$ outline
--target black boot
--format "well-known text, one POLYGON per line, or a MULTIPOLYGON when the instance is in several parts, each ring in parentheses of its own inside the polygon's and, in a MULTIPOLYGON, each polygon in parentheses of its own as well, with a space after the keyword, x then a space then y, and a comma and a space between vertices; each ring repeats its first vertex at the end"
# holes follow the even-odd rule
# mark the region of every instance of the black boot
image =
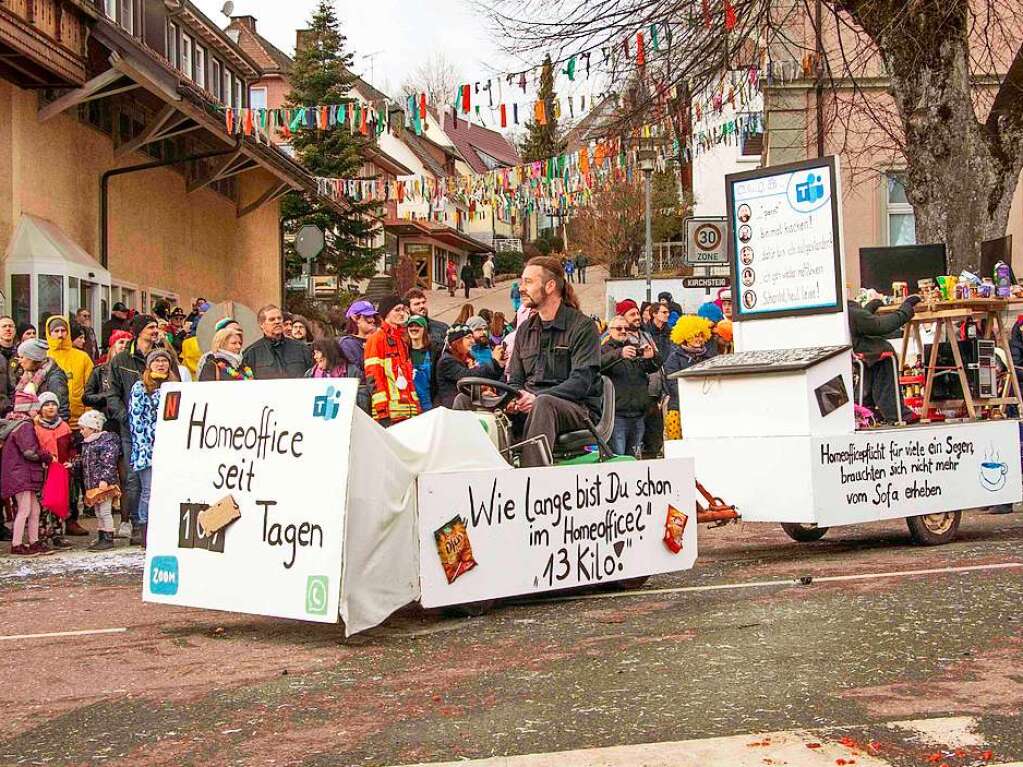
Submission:
POLYGON ((12 531, 2 524, 0 524, 0 541, 13 541, 13 535, 12 531))
POLYGON ((143 546, 145 524, 141 523, 133 523, 131 536, 130 539, 130 545, 135 546, 143 546))
POLYGON ((89 551, 98 552, 113 549, 115 546, 112 532, 100 531, 99 530, 97 540, 89 547, 89 551))

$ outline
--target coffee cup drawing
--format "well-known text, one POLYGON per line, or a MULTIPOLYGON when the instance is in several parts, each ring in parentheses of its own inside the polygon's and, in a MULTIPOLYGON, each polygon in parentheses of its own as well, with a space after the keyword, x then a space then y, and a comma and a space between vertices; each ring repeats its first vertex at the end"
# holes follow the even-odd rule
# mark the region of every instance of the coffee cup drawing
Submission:
POLYGON ((980 481, 983 487, 992 492, 999 490, 1005 486, 1008 469, 1008 465, 1001 462, 989 461, 981 462, 980 473, 980 481))

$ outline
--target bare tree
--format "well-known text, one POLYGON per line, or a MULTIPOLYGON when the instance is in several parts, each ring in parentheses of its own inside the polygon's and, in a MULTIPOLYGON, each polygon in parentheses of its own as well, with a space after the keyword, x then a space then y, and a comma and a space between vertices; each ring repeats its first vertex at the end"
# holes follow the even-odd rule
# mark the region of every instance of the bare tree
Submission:
POLYGON ((418 65, 406 79, 402 87, 402 92, 406 95, 425 93, 429 104, 433 106, 446 105, 452 101, 456 88, 463 83, 462 74, 456 65, 449 60, 443 52, 436 51, 418 65))
POLYGON ((915 210, 919 241, 947 243, 955 269, 976 261, 982 240, 1003 235, 1023 163, 1023 3, 1017 0, 487 0, 483 4, 515 53, 550 52, 556 63, 587 55, 610 82, 630 84, 620 115, 623 132, 639 121, 661 120, 670 124, 674 135, 684 140, 688 134, 691 94, 706 92, 727 71, 753 71, 763 78, 768 108, 809 91, 814 117, 805 133, 807 154, 842 153, 847 170, 876 172, 904 166, 907 195, 915 210), (644 34, 645 64, 637 66, 637 34, 644 34), (804 86, 802 90, 778 88, 780 80, 804 86))

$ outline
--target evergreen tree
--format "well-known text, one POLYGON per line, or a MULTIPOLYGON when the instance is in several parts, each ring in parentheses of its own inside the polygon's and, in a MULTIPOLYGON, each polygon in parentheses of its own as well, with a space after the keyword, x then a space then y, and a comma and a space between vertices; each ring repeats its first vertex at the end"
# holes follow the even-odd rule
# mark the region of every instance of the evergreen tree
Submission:
MULTIPOLYGON (((320 0, 294 59, 288 103, 291 107, 344 104, 348 110, 347 123, 323 130, 303 127, 295 132, 293 142, 299 161, 312 175, 336 178, 358 178, 363 164, 363 149, 374 139, 351 133, 350 126, 355 100, 348 94, 356 78, 349 71, 354 56, 346 48, 346 42, 331 2, 320 0)), ((375 216, 378 206, 374 202, 350 203, 352 209, 342 216, 323 204, 313 195, 294 193, 283 199, 282 210, 286 232, 294 233, 304 224, 315 224, 325 231, 328 247, 320 257, 327 272, 342 277, 372 277, 380 250, 363 244, 372 239, 378 224, 375 216)), ((301 259, 289 248, 286 270, 292 277, 300 272, 301 259)))
POLYGON ((545 123, 539 123, 534 120, 529 121, 526 126, 528 132, 520 147, 522 160, 526 162, 536 162, 564 153, 565 143, 560 132, 555 110, 556 93, 554 87, 554 73, 552 61, 548 53, 543 63, 537 99, 544 103, 545 123))

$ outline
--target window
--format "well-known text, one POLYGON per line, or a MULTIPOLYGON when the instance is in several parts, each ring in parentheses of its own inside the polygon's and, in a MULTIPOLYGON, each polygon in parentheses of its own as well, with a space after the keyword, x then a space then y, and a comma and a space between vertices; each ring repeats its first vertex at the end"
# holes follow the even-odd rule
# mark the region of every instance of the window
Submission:
POLYGON ((231 106, 232 84, 232 75, 230 71, 225 68, 223 72, 223 103, 228 106, 231 106))
POLYGON ((181 60, 180 69, 187 79, 192 80, 194 75, 193 68, 193 41, 191 37, 182 33, 181 40, 181 60))
POLYGON ((119 0, 105 0, 104 5, 104 11, 106 16, 112 21, 116 21, 118 4, 119 0))
POLYGON ((120 15, 118 20, 121 27, 131 34, 134 34, 134 0, 120 0, 120 15))
POLYGON ((11 278, 12 298, 12 316, 16 324, 27 323, 31 321, 31 274, 13 274, 11 278))
POLYGON ((195 46, 195 83, 205 90, 207 86, 207 77, 206 68, 207 54, 206 49, 201 46, 195 46))
POLYGON ((169 22, 167 36, 167 57, 172 66, 176 69, 179 65, 178 54, 178 44, 179 30, 176 24, 169 22))
MULTIPOLYGON (((41 329, 45 327, 45 322, 50 316, 63 314, 64 300, 63 292, 64 286, 63 277, 59 275, 51 275, 41 274, 37 276, 38 292, 38 309, 37 328, 41 329)), ((40 331, 40 336, 44 335, 40 331)))
POLYGON ((234 89, 234 93, 232 101, 232 105, 236 108, 244 107, 242 95, 243 91, 242 90, 243 83, 236 75, 233 79, 234 89))
POLYGON ((886 192, 885 197, 887 220, 888 246, 907 245, 916 244, 915 220, 913 209, 907 198, 904 183, 904 175, 896 172, 891 172, 885 175, 886 192))
POLYGON ((68 308, 69 315, 74 315, 80 307, 79 280, 74 277, 69 277, 68 308))
POLYGON ((250 103, 249 106, 254 109, 263 109, 267 108, 267 87, 252 87, 249 92, 250 103))
POLYGON ((211 83, 213 96, 219 101, 223 99, 222 69, 222 64, 217 60, 213 58, 211 65, 211 83))

